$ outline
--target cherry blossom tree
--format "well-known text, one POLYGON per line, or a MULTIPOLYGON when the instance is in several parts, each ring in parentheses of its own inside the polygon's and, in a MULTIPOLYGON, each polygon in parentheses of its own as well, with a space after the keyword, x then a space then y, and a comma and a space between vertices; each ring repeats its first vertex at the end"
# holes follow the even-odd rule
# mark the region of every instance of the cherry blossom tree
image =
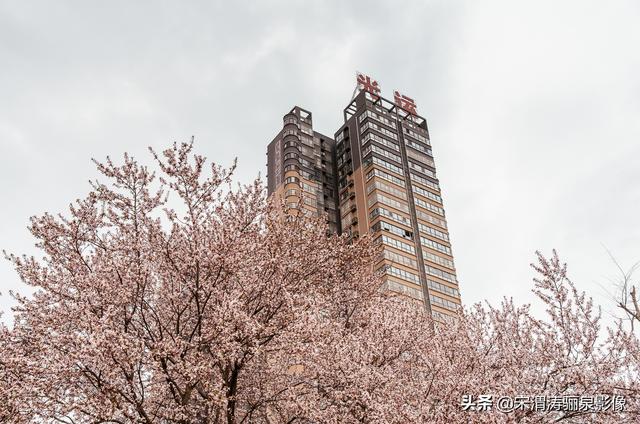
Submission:
POLYGON ((32 297, 17 296, 13 327, 0 327, 0 421, 16 423, 39 422, 86 423, 276 423, 608 422, 638 422, 638 340, 620 326, 602 331, 594 303, 574 287, 555 252, 550 260, 538 255, 534 293, 547 307, 547 319, 534 318, 527 306, 518 306, 506 298, 500 306, 474 305, 449 322, 434 324, 419 304, 381 292, 381 276, 372 268, 381 251, 367 235, 352 243, 339 236, 327 236, 323 219, 285 213, 281 204, 267 199, 260 181, 248 186, 232 186, 232 169, 224 169, 193 153, 193 144, 182 144, 153 155, 158 175, 126 154, 122 164, 95 162, 105 181, 93 181, 90 194, 70 206, 68 214, 33 217, 30 228, 44 257, 38 258, 6 254, 23 281, 36 289, 32 297), (626 411, 472 411, 462 402, 465 395, 498 395, 581 396, 604 394, 626 396, 626 411))

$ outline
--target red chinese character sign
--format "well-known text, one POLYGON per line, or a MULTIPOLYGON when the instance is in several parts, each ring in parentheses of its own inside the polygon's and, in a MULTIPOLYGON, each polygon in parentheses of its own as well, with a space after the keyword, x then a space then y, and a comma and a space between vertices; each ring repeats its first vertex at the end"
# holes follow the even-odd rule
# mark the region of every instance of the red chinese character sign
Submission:
POLYGON ((357 72, 357 79, 358 87, 366 91, 375 96, 377 96, 380 92, 379 85, 377 81, 366 75, 357 72))
POLYGON ((404 109, 413 115, 417 115, 416 106, 415 101, 411 98, 398 92, 399 91, 394 91, 394 103, 398 106, 404 109))

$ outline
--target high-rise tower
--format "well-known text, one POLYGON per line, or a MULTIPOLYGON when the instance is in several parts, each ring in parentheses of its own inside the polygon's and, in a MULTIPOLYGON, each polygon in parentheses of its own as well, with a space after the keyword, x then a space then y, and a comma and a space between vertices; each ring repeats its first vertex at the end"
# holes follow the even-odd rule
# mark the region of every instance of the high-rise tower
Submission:
POLYGON ((316 217, 326 212, 329 231, 337 233, 339 229, 337 206, 335 151, 335 143, 332 138, 321 134, 313 130, 312 113, 296 106, 283 117, 283 128, 268 146, 267 151, 267 167, 268 193, 279 198, 284 198, 289 208, 294 209, 301 209, 316 217))
POLYGON ((452 315, 460 304, 460 297, 447 226, 426 120, 417 114, 415 104, 411 98, 394 91, 394 102, 381 97, 378 83, 363 75, 358 75, 358 94, 344 110, 344 125, 335 133, 341 228, 353 237, 370 231, 383 247, 383 254, 375 268, 385 270, 385 284, 387 289, 422 301, 435 318, 452 315))
POLYGON ((268 193, 284 197, 292 208, 297 204, 311 213, 327 212, 330 230, 348 234, 353 238, 368 232, 383 246, 383 253, 375 267, 384 271, 385 289, 422 301, 433 317, 440 320, 455 313, 460 304, 460 296, 439 183, 436 172, 426 120, 417 114, 414 100, 395 91, 393 101, 382 98, 377 81, 359 73, 356 95, 344 110, 344 123, 335 134, 335 141, 312 130, 311 113, 297 107, 284 117, 284 127, 268 148, 268 193))

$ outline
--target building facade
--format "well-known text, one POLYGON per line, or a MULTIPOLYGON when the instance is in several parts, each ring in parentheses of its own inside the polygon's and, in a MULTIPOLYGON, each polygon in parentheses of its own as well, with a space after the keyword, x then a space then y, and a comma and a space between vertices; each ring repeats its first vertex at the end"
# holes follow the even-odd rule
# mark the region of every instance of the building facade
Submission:
POLYGON ((335 155, 335 144, 334 140, 313 130, 312 113, 297 106, 283 117, 283 127, 267 148, 267 174, 268 194, 284 200, 291 210, 303 210, 313 216, 319 216, 326 214, 329 232, 339 233, 339 218, 338 214, 335 155))
MULTIPOLYGON (((335 134, 335 142, 318 135, 328 150, 324 153, 333 159, 333 174, 321 188, 328 196, 323 198, 324 211, 328 203, 337 205, 336 215, 328 215, 331 231, 346 233, 353 239, 369 231, 382 246, 382 254, 375 268, 384 272, 384 285, 387 290, 404 295, 422 302, 433 317, 440 320, 455 313, 460 304, 460 296, 440 188, 436 172, 426 120, 417 114, 415 104, 411 98, 394 91, 394 102, 381 97, 378 83, 363 75, 358 75, 358 89, 354 98, 344 110, 344 123, 335 134), (337 197, 331 199, 331 192, 337 197)), ((294 150, 279 149, 273 144, 280 140, 286 144, 293 129, 287 122, 292 112, 303 109, 295 107, 285 118, 284 128, 268 147, 269 193, 284 194, 288 203, 297 190, 302 191, 304 208, 319 214, 318 202, 304 202, 306 194, 305 185, 312 181, 307 174, 297 174, 288 154, 294 150)), ((310 169, 296 164, 302 171, 310 173, 310 169)))

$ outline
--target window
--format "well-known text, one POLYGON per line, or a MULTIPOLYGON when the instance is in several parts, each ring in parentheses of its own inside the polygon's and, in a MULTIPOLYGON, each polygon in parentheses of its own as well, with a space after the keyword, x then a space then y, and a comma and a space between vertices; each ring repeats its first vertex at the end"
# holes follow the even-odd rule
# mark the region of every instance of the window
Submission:
POLYGON ((428 261, 435 263, 450 269, 453 270, 454 268, 455 270, 453 261, 450 260, 439 256, 432 253, 426 250, 423 250, 423 258, 428 261))
POLYGON ((414 138, 418 141, 419 141, 428 145, 430 144, 430 142, 426 137, 419 133, 414 129, 411 129, 404 125, 403 130, 404 134, 409 135, 409 136, 414 138))
POLYGON ((436 178, 435 172, 429 169, 411 161, 408 161, 409 168, 415 170, 433 178, 436 178))
POLYGON ((448 309, 452 311, 457 311, 459 307, 460 306, 456 303, 452 302, 448 300, 435 295, 429 295, 430 300, 432 304, 437 305, 446 309, 448 309))
POLYGON ((404 172, 402 168, 392 164, 386 161, 375 156, 367 158, 364 162, 364 166, 367 167, 372 163, 382 167, 386 169, 401 175, 404 175, 404 172))
POLYGON ((406 191, 398 189, 392 186, 381 181, 372 181, 367 187, 367 193, 371 193, 375 189, 381 190, 393 195, 404 200, 408 199, 407 198, 406 191))
POLYGON ((441 270, 427 265, 425 265, 425 270, 427 274, 435 276, 443 279, 452 283, 456 283, 457 282, 456 277, 455 275, 441 270))
POLYGON ((417 285, 421 285, 420 281, 419 276, 410 272, 391 266, 386 266, 384 270, 386 274, 394 276, 417 285))
POLYGON ((423 246, 429 247, 431 248, 439 251, 446 254, 451 255, 451 248, 447 246, 437 242, 431 240, 424 237, 420 237, 420 240, 423 246))
POLYGON ((397 263, 413 268, 417 268, 417 261, 400 254, 386 250, 383 251, 383 257, 395 263, 397 263))
POLYGON ((379 221, 371 227, 371 231, 387 231, 392 233, 400 237, 404 238, 408 240, 413 240, 413 234, 410 230, 406 230, 386 222, 387 221, 379 221))
POLYGON ((388 280, 384 283, 383 287, 391 291, 405 295, 411 297, 415 299, 422 300, 423 296, 421 290, 415 288, 409 287, 405 285, 392 280, 388 280))
POLYGON ((414 197, 414 201, 415 205, 419 206, 430 211, 442 216, 444 216, 444 210, 441 208, 430 203, 426 202, 421 199, 414 197))
POLYGON ((408 213, 409 211, 408 205, 404 202, 399 201, 391 198, 380 193, 374 193, 368 197, 368 206, 371 206, 377 202, 390 206, 394 208, 408 213))
POLYGON ((317 203, 316 199, 305 196, 303 198, 305 204, 309 206, 316 207, 317 207, 317 203))
POLYGON ((388 151, 381 148, 373 144, 371 144, 363 150, 362 155, 365 156, 371 151, 379 154, 385 157, 386 158, 393 160, 397 162, 401 162, 401 157, 388 151))
POLYGON ((297 135, 298 133, 298 131, 294 129, 290 129, 283 132, 283 137, 289 135, 297 135))
POLYGON ((396 143, 386 139, 374 133, 369 132, 363 136, 361 142, 363 146, 367 143, 371 141, 381 144, 396 151, 400 151, 399 145, 396 143))
POLYGON ((438 203, 442 203, 442 197, 438 195, 431 192, 420 187, 413 185, 411 190, 415 193, 423 196, 438 202, 438 203))
POLYGON ((290 184, 292 183, 299 184, 299 178, 295 177, 287 177, 285 180, 285 184, 290 184))
POLYGON ((410 173, 411 178, 412 182, 417 182, 426 186, 434 189, 440 192, 440 188, 438 184, 426 178, 424 178, 413 173, 410 173))
POLYGON ((382 178, 395 184, 405 187, 405 181, 402 179, 378 169, 373 169, 367 173, 367 181, 375 176, 382 178))
POLYGON ((432 158, 428 155, 412 149, 407 149, 406 153, 408 157, 416 160, 421 163, 426 163, 434 168, 435 164, 432 158))
POLYGON ((430 235, 441 239, 445 241, 449 241, 449 236, 445 233, 421 223, 418 223, 418 228, 419 226, 420 231, 430 235))
POLYGON ((387 125, 395 129, 396 127, 396 123, 392 120, 388 118, 383 114, 379 114, 370 110, 367 110, 361 114, 358 119, 360 123, 366 118, 364 117, 368 117, 386 125, 387 125))
POLYGON ((360 126, 360 133, 363 134, 366 130, 371 129, 372 129, 381 133, 393 139, 394 140, 398 140, 398 138, 397 134, 393 131, 389 130, 378 124, 370 121, 360 126))
POLYGON ((425 147, 406 138, 405 139, 405 145, 412 148, 417 150, 426 154, 431 154, 431 150, 425 147))
POLYGON ((423 210, 416 209, 416 216, 420 219, 424 220, 428 222, 446 229, 447 228, 446 221, 442 219, 437 218, 422 211, 423 210))
POLYGON ((388 210, 382 207, 378 207, 373 209, 370 213, 370 217, 373 221, 373 219, 378 216, 384 216, 391 219, 396 222, 403 224, 410 227, 411 225, 409 218, 404 216, 388 210))
POLYGON ((384 244, 388 246, 414 254, 415 254, 415 250, 414 246, 410 245, 410 244, 399 241, 385 235, 382 235, 379 240, 384 244))
POLYGON ((304 182, 302 182, 302 186, 303 190, 313 195, 315 195, 317 192, 317 186, 311 185, 304 182))

